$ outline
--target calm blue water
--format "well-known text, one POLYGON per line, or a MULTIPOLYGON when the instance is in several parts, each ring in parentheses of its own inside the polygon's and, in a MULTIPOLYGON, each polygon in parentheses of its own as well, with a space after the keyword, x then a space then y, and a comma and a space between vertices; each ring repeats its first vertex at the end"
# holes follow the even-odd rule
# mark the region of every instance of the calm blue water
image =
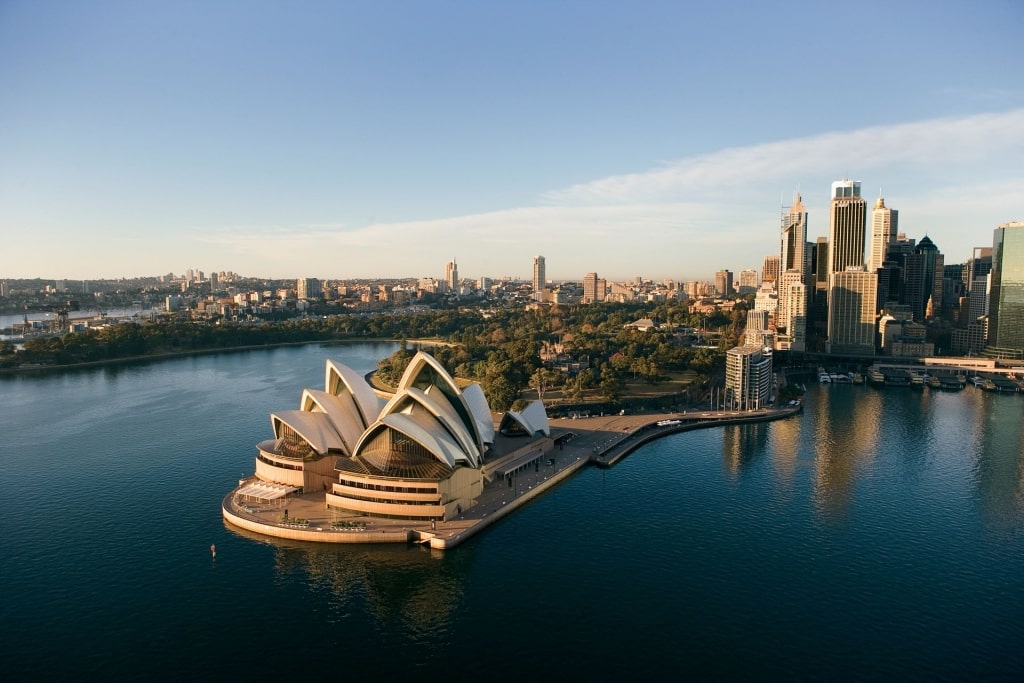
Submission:
POLYGON ((0 449, 0 647, 6 674, 16 679, 94 680, 130 675, 162 680, 191 676, 276 681, 296 674, 314 679, 358 677, 600 680, 699 677, 758 679, 1016 680, 1024 670, 1024 399, 967 389, 956 394, 848 386, 810 387, 805 414, 796 420, 679 434, 644 447, 610 470, 588 469, 466 545, 439 556, 417 547, 337 547, 280 543, 242 536, 223 525, 219 505, 224 494, 253 469, 254 444, 270 435, 269 411, 296 407, 303 387, 321 387, 328 356, 367 371, 393 344, 310 346, 207 356, 31 377, 0 377, 0 411, 5 427, 0 449), (209 544, 218 547, 217 564, 210 562, 209 544))

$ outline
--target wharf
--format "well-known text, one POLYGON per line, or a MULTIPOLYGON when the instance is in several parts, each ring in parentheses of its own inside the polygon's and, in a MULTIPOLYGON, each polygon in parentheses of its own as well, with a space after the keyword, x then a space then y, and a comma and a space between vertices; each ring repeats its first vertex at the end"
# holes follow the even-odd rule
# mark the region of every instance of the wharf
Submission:
POLYGON ((551 420, 553 446, 537 469, 527 468, 508 479, 498 478, 487 484, 474 506, 451 519, 433 522, 342 515, 325 507, 323 492, 296 494, 269 504, 244 505, 235 494, 252 479, 244 480, 222 500, 222 516, 231 525, 266 536, 304 541, 338 543, 421 543, 437 550, 454 548, 533 499, 555 487, 589 464, 610 467, 643 444, 670 434, 695 429, 785 418, 800 412, 802 405, 752 411, 713 411, 636 415, 613 415, 551 420))

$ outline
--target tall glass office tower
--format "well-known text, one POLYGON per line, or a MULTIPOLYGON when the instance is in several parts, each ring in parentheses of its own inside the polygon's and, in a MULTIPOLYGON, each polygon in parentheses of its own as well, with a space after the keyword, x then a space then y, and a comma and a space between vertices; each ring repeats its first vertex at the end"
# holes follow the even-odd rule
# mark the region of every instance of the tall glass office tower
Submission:
POLYGON ((993 242, 989 320, 989 345, 1002 349, 1024 351, 1024 222, 1005 223, 995 229, 993 242))

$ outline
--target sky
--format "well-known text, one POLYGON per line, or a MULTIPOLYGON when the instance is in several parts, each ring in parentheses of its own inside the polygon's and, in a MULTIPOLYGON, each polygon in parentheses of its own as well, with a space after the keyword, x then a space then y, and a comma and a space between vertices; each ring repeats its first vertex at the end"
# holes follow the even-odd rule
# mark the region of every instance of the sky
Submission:
POLYGON ((917 240, 928 234, 951 263, 965 261, 975 246, 990 246, 996 225, 1024 218, 1024 4, 1017 0, 864 2, 540 1, 110 1, 0 0, 0 278, 98 279, 181 273, 190 268, 268 278, 443 277, 446 262, 455 259, 462 277, 531 277, 533 256, 544 255, 550 280, 578 280, 591 271, 614 281, 630 278, 709 280, 717 270, 760 269, 766 255, 779 253, 779 213, 799 190, 809 215, 809 241, 827 235, 830 183, 845 178, 859 180, 870 205, 879 194, 900 213, 900 231, 917 240))

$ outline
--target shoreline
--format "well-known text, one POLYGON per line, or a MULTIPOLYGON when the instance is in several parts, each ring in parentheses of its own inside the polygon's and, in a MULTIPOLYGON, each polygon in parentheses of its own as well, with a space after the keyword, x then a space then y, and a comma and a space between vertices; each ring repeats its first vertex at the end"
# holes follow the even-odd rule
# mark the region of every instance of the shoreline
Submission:
MULTIPOLYGON (((65 364, 35 365, 23 365, 7 368, 0 367, 0 374, 16 375, 22 373, 31 374, 40 372, 83 369, 141 362, 167 360, 176 358, 219 353, 228 353, 313 344, 319 344, 329 346, 356 343, 401 343, 402 339, 369 337, 371 338, 353 338, 283 342, 179 351, 171 351, 152 354, 65 364)), ((429 340, 405 340, 409 344, 437 345, 445 342, 429 340)))

